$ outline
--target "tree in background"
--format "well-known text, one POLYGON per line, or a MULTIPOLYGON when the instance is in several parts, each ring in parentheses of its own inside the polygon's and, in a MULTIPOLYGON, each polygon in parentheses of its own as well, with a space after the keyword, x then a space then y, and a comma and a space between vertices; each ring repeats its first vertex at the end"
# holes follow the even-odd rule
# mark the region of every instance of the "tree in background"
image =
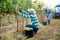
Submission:
POLYGON ((33 1, 29 0, 0 0, 0 12, 14 12, 15 10, 15 8, 18 4, 19 6, 19 7, 25 10, 26 10, 31 7, 32 4, 30 3, 33 1))
POLYGON ((37 12, 38 13, 42 13, 42 9, 41 11, 42 6, 44 6, 44 3, 43 2, 39 2, 36 0, 35 0, 33 6, 37 12))
POLYGON ((33 3, 35 4, 32 4, 32 0, 0 0, 0 12, 14 12, 15 11, 15 7, 18 5, 20 5, 18 6, 24 10, 27 10, 29 8, 35 8, 37 12, 40 11, 44 3, 42 2, 38 2, 37 0, 33 3))
MULTIPOLYGON (((0 0, 0 14, 2 14, 5 17, 7 14, 6 13, 11 14, 11 13, 14 14, 15 13, 16 6, 19 5, 19 8, 24 10, 27 11, 27 9, 29 9, 29 8, 34 8, 36 10, 37 13, 42 13, 42 10, 41 9, 44 3, 41 2, 39 2, 36 0, 34 3, 32 3, 32 0, 0 0)), ((11 17, 9 16, 9 17, 11 17)), ((2 18, 1 18, 2 19, 2 18)), ((9 19, 10 19, 10 18, 9 19)))

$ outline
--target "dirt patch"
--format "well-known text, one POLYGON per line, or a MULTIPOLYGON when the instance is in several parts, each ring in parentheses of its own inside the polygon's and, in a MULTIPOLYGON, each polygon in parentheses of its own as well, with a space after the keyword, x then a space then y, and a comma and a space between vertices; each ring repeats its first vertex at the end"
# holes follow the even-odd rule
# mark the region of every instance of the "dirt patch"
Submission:
POLYGON ((60 28, 60 22, 59 22, 59 19, 58 20, 54 19, 52 20, 50 25, 44 26, 43 27, 46 27, 44 29, 38 31, 38 33, 33 38, 30 38, 29 40, 60 40, 60 34, 58 34, 58 32, 60 33, 60 29, 57 29, 60 28), (58 24, 57 23, 58 23, 58 24), (59 30, 59 31, 58 31, 59 30))

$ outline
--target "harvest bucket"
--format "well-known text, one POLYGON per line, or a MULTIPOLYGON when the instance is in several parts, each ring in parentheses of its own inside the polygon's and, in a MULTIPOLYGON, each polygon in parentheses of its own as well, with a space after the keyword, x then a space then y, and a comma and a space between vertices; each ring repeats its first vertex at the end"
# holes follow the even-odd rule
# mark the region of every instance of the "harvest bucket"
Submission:
POLYGON ((44 25, 48 25, 46 24, 48 23, 43 21, 42 24, 44 25))

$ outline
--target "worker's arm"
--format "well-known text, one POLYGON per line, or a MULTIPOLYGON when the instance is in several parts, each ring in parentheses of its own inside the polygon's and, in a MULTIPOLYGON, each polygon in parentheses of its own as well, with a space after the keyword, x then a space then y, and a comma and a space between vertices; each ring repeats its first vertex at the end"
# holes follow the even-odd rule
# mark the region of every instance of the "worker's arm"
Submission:
POLYGON ((18 14, 26 18, 30 18, 30 17, 29 13, 22 10, 23 11, 18 11, 18 14))
POLYGON ((17 13, 22 16, 26 18, 30 18, 30 17, 29 13, 24 11, 25 10, 20 9, 19 11, 19 6, 16 6, 15 13, 17 13))

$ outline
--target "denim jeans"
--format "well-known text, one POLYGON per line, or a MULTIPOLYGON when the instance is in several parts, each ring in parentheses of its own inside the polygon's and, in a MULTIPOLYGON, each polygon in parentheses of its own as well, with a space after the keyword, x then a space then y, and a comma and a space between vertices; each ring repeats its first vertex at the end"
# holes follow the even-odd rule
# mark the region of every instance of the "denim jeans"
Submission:
POLYGON ((48 24, 50 24, 50 20, 48 20, 48 24))
POLYGON ((37 32, 39 28, 36 28, 36 26, 31 24, 27 24, 26 27, 33 28, 34 33, 36 33, 37 32))
POLYGON ((50 24, 50 20, 51 20, 52 13, 48 14, 50 15, 47 15, 48 24, 50 24))

